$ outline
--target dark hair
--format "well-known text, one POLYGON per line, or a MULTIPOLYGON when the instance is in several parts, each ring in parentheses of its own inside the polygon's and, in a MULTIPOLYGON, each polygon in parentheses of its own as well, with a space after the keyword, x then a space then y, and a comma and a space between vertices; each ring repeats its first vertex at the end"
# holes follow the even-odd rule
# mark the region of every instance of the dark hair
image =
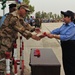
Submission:
POLYGON ((71 21, 75 20, 74 19, 74 17, 72 16, 64 15, 64 17, 71 17, 71 21))
POLYGON ((9 5, 9 9, 14 8, 12 7, 16 7, 16 4, 12 4, 14 3, 10 4, 9 5))
POLYGON ((73 21, 74 25, 75 23, 75 18, 73 21))
POLYGON ((74 19, 74 17, 71 17, 71 21, 75 20, 74 19))

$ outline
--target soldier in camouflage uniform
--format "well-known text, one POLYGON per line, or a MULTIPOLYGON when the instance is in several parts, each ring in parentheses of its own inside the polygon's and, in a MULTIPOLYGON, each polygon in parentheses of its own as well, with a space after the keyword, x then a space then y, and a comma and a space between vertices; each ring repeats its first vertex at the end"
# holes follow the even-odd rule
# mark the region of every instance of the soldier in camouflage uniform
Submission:
POLYGON ((5 74, 6 66, 5 60, 1 60, 5 58, 5 52, 11 52, 12 50, 14 40, 18 38, 17 37, 18 32, 22 34, 26 39, 33 38, 31 39, 39 40, 40 38, 35 35, 32 35, 30 31, 33 31, 35 29, 33 28, 28 24, 25 23, 23 18, 25 17, 25 13, 26 15, 28 10, 29 12, 28 6, 24 4, 21 4, 19 8, 17 8, 19 9, 14 12, 8 15, 5 20, 1 28, 0 29, 0 75, 7 75, 5 74))

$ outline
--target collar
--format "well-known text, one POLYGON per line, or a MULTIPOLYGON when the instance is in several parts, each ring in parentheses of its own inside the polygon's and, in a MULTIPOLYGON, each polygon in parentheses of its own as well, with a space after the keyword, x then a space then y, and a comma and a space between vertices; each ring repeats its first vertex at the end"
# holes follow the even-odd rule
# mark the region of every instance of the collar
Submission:
POLYGON ((71 22, 67 24, 64 22, 63 25, 71 25, 75 23, 71 22))
POLYGON ((12 15, 19 17, 17 18, 23 19, 23 18, 19 16, 18 11, 17 10, 13 12, 10 14, 14 14, 12 15))

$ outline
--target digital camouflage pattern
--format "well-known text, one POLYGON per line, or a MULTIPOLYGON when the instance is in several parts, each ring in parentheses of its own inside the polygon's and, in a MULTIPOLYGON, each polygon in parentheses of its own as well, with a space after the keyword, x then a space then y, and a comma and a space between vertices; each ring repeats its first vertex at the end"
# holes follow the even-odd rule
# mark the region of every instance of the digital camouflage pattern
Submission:
MULTIPOLYGON (((4 58, 5 58, 5 52, 8 52, 6 51, 11 52, 12 50, 14 40, 18 38, 18 32, 22 34, 26 39, 28 39, 33 35, 29 32, 32 31, 36 28, 33 28, 28 24, 24 22, 23 18, 20 17, 17 13, 17 11, 16 11, 12 13, 7 16, 1 28, 0 29, 0 60, 4 58)), ((5 59, 4 61, 0 61, 0 71, 5 71, 5 59)))

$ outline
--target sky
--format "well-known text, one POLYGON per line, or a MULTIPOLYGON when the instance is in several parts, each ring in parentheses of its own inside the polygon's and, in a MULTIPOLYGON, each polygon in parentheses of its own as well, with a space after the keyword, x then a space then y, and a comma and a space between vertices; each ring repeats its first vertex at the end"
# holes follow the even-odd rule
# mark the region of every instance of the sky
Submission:
POLYGON ((56 14, 60 14, 60 11, 63 11, 70 10, 74 12, 75 12, 75 0, 30 0, 30 4, 35 7, 35 12, 33 14, 38 11, 42 11, 41 12, 43 11, 49 13, 47 12, 51 12, 55 14, 56 12, 56 14))
MULTIPOLYGON (((35 11, 32 15, 36 14, 34 13, 39 11, 43 12, 42 11, 49 13, 47 12, 52 12, 53 14, 57 13, 55 14, 60 14, 60 11, 63 11, 70 10, 74 12, 75 12, 75 0, 30 0, 30 5, 34 6, 35 10, 35 11)), ((6 8, 5 11, 5 13, 10 12, 8 10, 8 4, 6 8)), ((0 10, 0 15, 0 16, 4 14, 1 13, 4 11, 0 10)), ((0 3, 0 8, 1 10, 1 8, 2 7, 0 3)), ((6 3, 9 4, 11 3, 9 2, 6 3)))

